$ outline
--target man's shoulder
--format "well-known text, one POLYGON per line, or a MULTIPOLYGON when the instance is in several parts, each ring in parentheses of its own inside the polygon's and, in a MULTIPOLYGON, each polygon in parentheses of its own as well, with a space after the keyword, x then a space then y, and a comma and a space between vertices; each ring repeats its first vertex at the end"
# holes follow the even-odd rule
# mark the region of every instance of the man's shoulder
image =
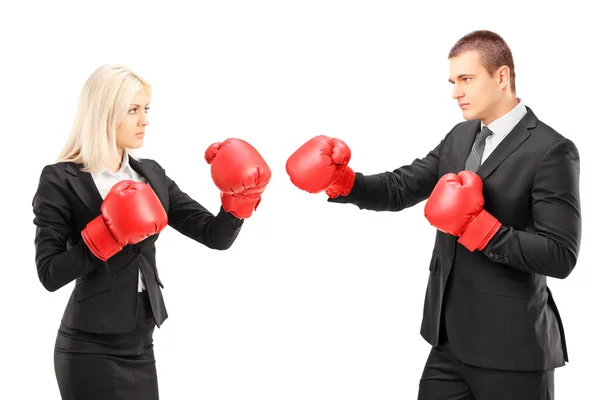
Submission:
POLYGON ((528 107, 528 111, 521 121, 520 121, 525 127, 540 146, 549 148, 560 142, 564 142, 566 141, 573 144, 572 140, 568 138, 568 136, 559 132, 547 123, 543 121, 533 113, 532 109, 528 107))
POLYGON ((546 123, 540 120, 538 120, 537 126, 532 130, 535 130, 536 134, 542 135, 546 136, 554 141, 560 140, 567 139, 567 137, 559 132, 555 129, 546 123))
MULTIPOLYGON (((530 107, 527 107, 527 112, 519 121, 513 130, 520 127, 525 129, 539 139, 553 143, 569 138, 559 132, 551 126, 543 121, 538 117, 536 115, 530 107)), ((478 130, 481 122, 478 118, 474 120, 468 120, 457 123, 450 131, 448 135, 460 134, 460 133, 468 131, 478 130)))
POLYGON ((475 119, 477 120, 468 120, 462 121, 458 123, 451 129, 450 133, 457 132, 474 129, 478 128, 481 122, 479 119, 475 119))
POLYGON ((454 140, 464 137, 464 134, 470 132, 475 132, 479 130, 480 120, 479 119, 475 120, 467 120, 456 123, 446 134, 444 140, 446 141, 451 138, 454 140))

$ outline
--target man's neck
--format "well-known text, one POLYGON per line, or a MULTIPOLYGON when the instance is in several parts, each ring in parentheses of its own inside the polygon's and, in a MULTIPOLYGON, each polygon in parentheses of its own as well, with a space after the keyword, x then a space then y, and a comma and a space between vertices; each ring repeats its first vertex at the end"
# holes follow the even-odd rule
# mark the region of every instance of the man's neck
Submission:
POLYGON ((483 124, 487 126, 497 119, 510 112, 513 108, 517 106, 519 102, 519 98, 515 96, 511 96, 510 98, 506 100, 501 102, 497 105, 489 116, 482 119, 483 124))

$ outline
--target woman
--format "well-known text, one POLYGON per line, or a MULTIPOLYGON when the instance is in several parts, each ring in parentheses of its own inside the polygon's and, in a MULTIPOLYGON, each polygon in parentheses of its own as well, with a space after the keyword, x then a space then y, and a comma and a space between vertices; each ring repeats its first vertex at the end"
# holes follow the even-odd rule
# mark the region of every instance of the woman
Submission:
POLYGON ((33 202, 37 272, 40 280, 47 290, 54 291, 76 280, 75 285, 61 321, 55 345, 54 364, 59 389, 63 399, 146 399, 159 399, 152 337, 155 326, 159 326, 168 318, 161 291, 162 286, 155 263, 155 242, 166 225, 212 249, 227 250, 237 238, 244 220, 253 214, 271 177, 270 169, 258 152, 244 140, 232 139, 210 145, 205 153, 205 160, 210 163, 213 180, 221 191, 222 205, 218 214, 214 215, 180 189, 155 160, 134 158, 132 151, 142 146, 147 125, 151 88, 147 81, 124 66, 106 65, 98 68, 86 81, 81 92, 75 121, 69 138, 56 163, 44 166, 33 202))

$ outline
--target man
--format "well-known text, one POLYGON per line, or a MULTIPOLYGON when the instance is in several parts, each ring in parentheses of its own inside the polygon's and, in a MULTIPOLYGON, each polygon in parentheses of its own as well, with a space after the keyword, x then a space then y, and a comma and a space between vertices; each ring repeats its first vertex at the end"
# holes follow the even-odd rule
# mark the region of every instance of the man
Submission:
POLYGON ((420 379, 419 400, 475 399, 480 400, 545 400, 553 398, 554 369, 564 365, 568 358, 562 323, 546 277, 567 278, 575 266, 580 248, 581 226, 579 190, 579 153, 574 144, 538 119, 516 94, 514 66, 510 49, 500 36, 490 31, 476 31, 462 37, 449 52, 450 81, 454 86, 453 95, 467 120, 456 125, 426 157, 392 171, 371 175, 356 173, 349 167, 350 149, 340 139, 318 136, 308 141, 289 157, 286 168, 292 182, 301 189, 313 193, 326 191, 329 202, 354 204, 361 209, 380 211, 399 211, 427 199, 425 213, 429 222, 438 229, 430 265, 429 281, 425 298, 421 334, 433 346, 420 379))

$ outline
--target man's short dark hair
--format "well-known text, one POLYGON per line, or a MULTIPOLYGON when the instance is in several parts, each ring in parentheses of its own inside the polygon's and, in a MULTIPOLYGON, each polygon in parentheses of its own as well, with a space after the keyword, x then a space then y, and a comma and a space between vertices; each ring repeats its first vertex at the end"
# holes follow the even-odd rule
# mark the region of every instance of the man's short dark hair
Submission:
POLYGON ((507 44, 501 36, 493 32, 486 30, 477 30, 465 35, 456 42, 449 53, 448 58, 456 57, 465 52, 470 51, 476 51, 480 56, 481 63, 491 76, 496 72, 499 67, 506 66, 510 69, 510 83, 512 92, 516 94, 514 63, 511 50, 507 44))

